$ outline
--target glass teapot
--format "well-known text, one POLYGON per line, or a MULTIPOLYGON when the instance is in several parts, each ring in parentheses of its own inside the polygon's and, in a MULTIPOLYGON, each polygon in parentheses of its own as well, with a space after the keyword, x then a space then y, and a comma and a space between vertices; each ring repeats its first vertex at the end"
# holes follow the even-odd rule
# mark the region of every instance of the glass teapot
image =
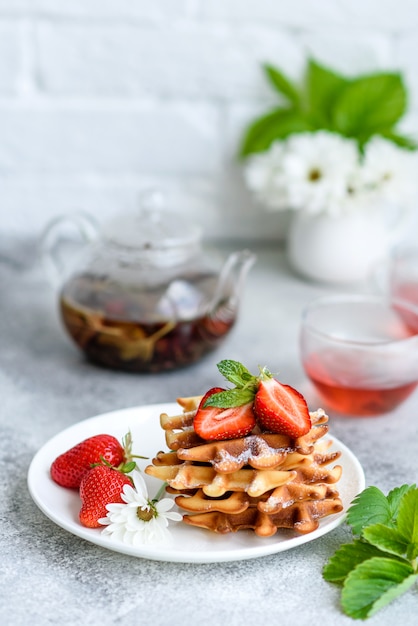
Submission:
POLYGON ((232 253, 223 263, 202 250, 199 230, 189 224, 182 223, 177 215, 162 210, 161 196, 149 192, 143 199, 141 209, 138 213, 114 220, 100 230, 89 215, 78 213, 70 217, 57 218, 47 226, 41 241, 42 257, 53 282, 59 286, 59 304, 62 321, 67 332, 89 361, 106 367, 133 372, 157 372, 189 365, 217 347, 227 335, 236 321, 240 297, 246 273, 255 261, 255 255, 247 250, 232 253))

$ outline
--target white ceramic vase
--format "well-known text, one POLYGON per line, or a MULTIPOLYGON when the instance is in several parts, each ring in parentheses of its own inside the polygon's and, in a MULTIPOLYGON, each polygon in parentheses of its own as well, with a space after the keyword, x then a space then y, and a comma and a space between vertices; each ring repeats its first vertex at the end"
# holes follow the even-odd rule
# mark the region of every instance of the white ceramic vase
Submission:
POLYGON ((384 212, 377 209, 366 209, 362 211, 355 211, 338 217, 325 214, 312 215, 300 212, 295 215, 290 225, 287 242, 287 251, 290 264, 296 272, 311 280, 334 284, 354 283, 368 279, 379 262, 385 259, 391 248, 398 242, 405 230, 409 221, 408 213, 400 213, 390 224, 384 212))

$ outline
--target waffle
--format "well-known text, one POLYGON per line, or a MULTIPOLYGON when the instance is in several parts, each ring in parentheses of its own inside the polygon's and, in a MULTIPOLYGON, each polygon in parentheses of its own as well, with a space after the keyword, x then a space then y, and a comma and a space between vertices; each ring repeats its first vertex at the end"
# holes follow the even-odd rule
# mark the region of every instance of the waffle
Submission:
POLYGON ((342 467, 333 464, 340 456, 340 452, 329 452, 331 441, 323 437, 328 431, 328 418, 322 409, 311 413, 312 428, 305 436, 297 438, 271 433, 262 433, 256 428, 246 437, 207 443, 193 431, 193 419, 202 396, 194 396, 187 398, 178 398, 178 404, 183 410, 176 415, 161 414, 160 420, 170 452, 160 451, 145 470, 147 474, 165 482, 167 491, 175 495, 176 504, 185 511, 183 518, 185 523, 220 533, 235 532, 242 529, 251 529, 258 535, 264 537, 274 535, 278 529, 292 529, 299 533, 309 533, 317 528, 321 518, 341 511, 343 507, 338 491, 332 487, 341 477, 342 467))
POLYGON ((301 534, 306 534, 312 532, 318 528, 320 519, 326 516, 340 512, 342 508, 342 502, 337 498, 312 500, 296 502, 273 514, 269 514, 261 511, 255 506, 251 506, 239 513, 230 514, 222 512, 211 511, 183 517, 184 522, 188 524, 223 534, 251 528, 260 537, 269 537, 275 534, 278 529, 291 529, 301 534))
POLYGON ((229 491, 243 491, 252 496, 259 496, 266 492, 286 483, 296 476, 296 472, 291 471, 242 469, 228 474, 218 474, 214 468, 207 465, 193 465, 186 462, 180 465, 164 466, 149 466, 145 469, 146 473, 167 482, 169 486, 178 491, 202 488, 204 493, 209 496, 216 497, 222 496, 229 491))

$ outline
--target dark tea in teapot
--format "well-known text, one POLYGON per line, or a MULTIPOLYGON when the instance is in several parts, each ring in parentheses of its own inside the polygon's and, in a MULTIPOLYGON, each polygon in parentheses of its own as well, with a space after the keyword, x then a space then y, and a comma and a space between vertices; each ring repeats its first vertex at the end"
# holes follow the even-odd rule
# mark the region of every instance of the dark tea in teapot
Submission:
POLYGON ((157 372, 188 365, 198 360, 207 353, 216 348, 233 326, 236 318, 236 308, 231 308, 226 300, 217 302, 215 308, 195 318, 192 314, 205 309, 200 306, 215 290, 218 277, 197 275, 173 282, 168 286, 155 288, 144 294, 143 290, 127 290, 103 277, 84 275, 74 276, 65 286, 60 297, 60 309, 63 322, 69 334, 91 362, 107 367, 132 372, 157 372))
POLYGON ((222 260, 219 254, 202 249, 200 230, 174 213, 161 210, 156 194, 147 194, 143 197, 141 210, 123 217, 117 216, 99 231, 90 218, 80 213, 54 220, 47 228, 42 239, 43 260, 53 282, 59 286, 59 305, 65 329, 90 362, 111 368, 133 372, 159 372, 191 364, 219 345, 234 325, 245 278, 256 257, 248 250, 235 251, 222 260), (65 246, 66 237, 75 248, 65 246))

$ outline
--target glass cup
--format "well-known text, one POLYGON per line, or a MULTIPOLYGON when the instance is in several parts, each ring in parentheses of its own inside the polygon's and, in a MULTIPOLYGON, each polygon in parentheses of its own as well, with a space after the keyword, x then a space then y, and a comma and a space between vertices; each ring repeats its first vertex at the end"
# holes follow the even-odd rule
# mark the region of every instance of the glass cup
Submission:
POLYGON ((412 393, 418 383, 418 308, 403 301, 390 301, 386 298, 358 295, 336 295, 319 298, 308 304, 303 313, 300 334, 300 348, 303 367, 326 407, 340 413, 355 416, 374 416, 392 411, 412 393))
MULTIPOLYGON (((388 280, 389 295, 392 300, 412 305, 418 308, 418 247, 412 246, 405 246, 394 250, 393 254, 389 263, 388 280)), ((407 309, 404 312, 405 321, 410 325, 415 332, 418 332, 417 320, 415 316, 409 317, 407 314, 407 309)))

